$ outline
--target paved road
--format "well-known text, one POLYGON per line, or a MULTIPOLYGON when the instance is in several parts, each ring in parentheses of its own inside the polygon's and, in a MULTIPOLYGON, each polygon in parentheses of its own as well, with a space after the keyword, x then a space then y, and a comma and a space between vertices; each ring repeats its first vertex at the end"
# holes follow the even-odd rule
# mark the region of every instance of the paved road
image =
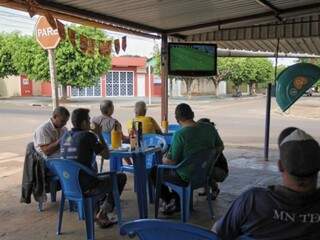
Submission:
MULTIPOLYGON (((226 145, 235 146, 244 146, 263 147, 264 133, 265 99, 261 97, 257 98, 235 99, 210 99, 198 101, 189 101, 195 112, 196 118, 209 117, 214 121, 226 145)), ((12 152, 20 154, 24 153, 26 143, 32 140, 32 132, 38 125, 47 120, 51 112, 51 107, 43 107, 2 103, 0 102, 0 152, 12 152)), ((270 139, 272 147, 276 147, 276 139, 278 134, 284 127, 291 126, 298 126, 310 132, 320 139, 319 122, 319 118, 305 118, 306 113, 317 111, 320 113, 320 109, 316 107, 317 103, 320 108, 320 97, 312 101, 316 105, 310 105, 310 99, 302 100, 300 104, 305 104, 305 111, 299 111, 299 115, 285 115, 279 114, 276 106, 273 102, 273 110, 271 122, 271 126, 270 139)), ((122 123, 125 127, 127 120, 133 117, 133 111, 131 107, 134 101, 122 101, 114 103, 116 106, 115 115, 122 123)), ((76 103, 71 104, 70 111, 74 108, 76 104, 90 108, 92 116, 99 113, 98 102, 76 103)), ((160 107, 158 103, 149 108, 148 113, 160 121, 160 107)), ((173 114, 174 108, 181 100, 171 100, 169 106, 170 115, 169 122, 175 122, 173 114)))

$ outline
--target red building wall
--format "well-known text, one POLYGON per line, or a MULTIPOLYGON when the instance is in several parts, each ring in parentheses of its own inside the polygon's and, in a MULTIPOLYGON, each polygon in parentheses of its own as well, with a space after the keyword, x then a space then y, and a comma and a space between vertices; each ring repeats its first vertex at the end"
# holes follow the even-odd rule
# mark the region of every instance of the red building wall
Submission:
MULTIPOLYGON (((151 84, 151 92, 152 96, 155 96, 160 97, 161 95, 161 84, 158 84, 154 83, 154 75, 152 74, 150 74, 151 78, 150 80, 151 84)), ((145 95, 146 97, 149 96, 149 80, 148 76, 149 77, 148 73, 146 73, 146 95, 145 95)))
POLYGON ((44 96, 51 96, 51 83, 46 81, 44 82, 42 82, 41 85, 41 95, 44 96))
POLYGON ((33 95, 32 86, 32 81, 27 78, 26 76, 22 75, 20 77, 20 92, 21 96, 31 96, 33 95))

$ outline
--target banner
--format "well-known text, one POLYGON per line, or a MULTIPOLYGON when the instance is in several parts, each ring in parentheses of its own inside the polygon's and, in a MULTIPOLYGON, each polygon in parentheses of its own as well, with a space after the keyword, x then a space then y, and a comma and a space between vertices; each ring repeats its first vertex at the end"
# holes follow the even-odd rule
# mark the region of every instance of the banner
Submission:
POLYGON ((57 29, 57 25, 56 21, 53 17, 49 12, 45 12, 45 13, 44 15, 47 20, 49 24, 54 30, 57 29))
POLYGON ((111 50, 112 42, 110 41, 100 41, 99 44, 99 51, 100 55, 104 56, 104 57, 109 55, 111 54, 111 50))
POLYGON ((65 40, 66 38, 65 27, 63 23, 62 23, 58 20, 56 20, 58 31, 59 35, 61 39, 61 40, 65 40))
POLYGON ((86 36, 82 35, 80 35, 80 50, 85 54, 87 52, 88 46, 88 38, 86 36))
POLYGON ((120 50, 120 41, 121 40, 118 39, 114 40, 114 46, 116 54, 118 54, 120 50))
POLYGON ((95 40, 90 38, 88 40, 88 45, 87 54, 92 55, 94 55, 95 51, 95 40))
POLYGON ((125 53, 126 50, 127 44, 127 38, 128 37, 124 36, 122 38, 122 45, 121 43, 122 47, 122 49, 125 53))
POLYGON ((68 29, 68 36, 69 40, 75 49, 76 47, 77 49, 76 40, 76 32, 73 30, 69 28, 68 29))

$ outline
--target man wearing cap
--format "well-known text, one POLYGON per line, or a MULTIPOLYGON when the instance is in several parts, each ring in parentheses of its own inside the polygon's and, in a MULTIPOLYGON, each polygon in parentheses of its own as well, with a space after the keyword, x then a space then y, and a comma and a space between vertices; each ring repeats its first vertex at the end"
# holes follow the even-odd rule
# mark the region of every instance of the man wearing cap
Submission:
POLYGON ((320 168, 320 148, 317 141, 301 129, 291 127, 283 130, 279 137, 278 142, 280 153, 280 158, 278 165, 282 178, 282 185, 270 186, 267 188, 253 188, 246 191, 234 201, 224 217, 216 222, 212 230, 218 234, 221 239, 309 239, 320 239, 320 189, 317 189, 317 179, 320 168))

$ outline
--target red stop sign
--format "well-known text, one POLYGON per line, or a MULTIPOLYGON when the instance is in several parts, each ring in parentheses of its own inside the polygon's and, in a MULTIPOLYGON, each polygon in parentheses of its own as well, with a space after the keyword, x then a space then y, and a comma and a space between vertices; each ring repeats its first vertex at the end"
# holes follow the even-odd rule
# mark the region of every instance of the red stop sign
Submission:
POLYGON ((52 49, 56 48, 60 41, 60 37, 58 31, 58 29, 53 29, 50 25, 45 17, 41 16, 40 16, 37 21, 35 29, 36 39, 40 45, 43 49, 52 49))

